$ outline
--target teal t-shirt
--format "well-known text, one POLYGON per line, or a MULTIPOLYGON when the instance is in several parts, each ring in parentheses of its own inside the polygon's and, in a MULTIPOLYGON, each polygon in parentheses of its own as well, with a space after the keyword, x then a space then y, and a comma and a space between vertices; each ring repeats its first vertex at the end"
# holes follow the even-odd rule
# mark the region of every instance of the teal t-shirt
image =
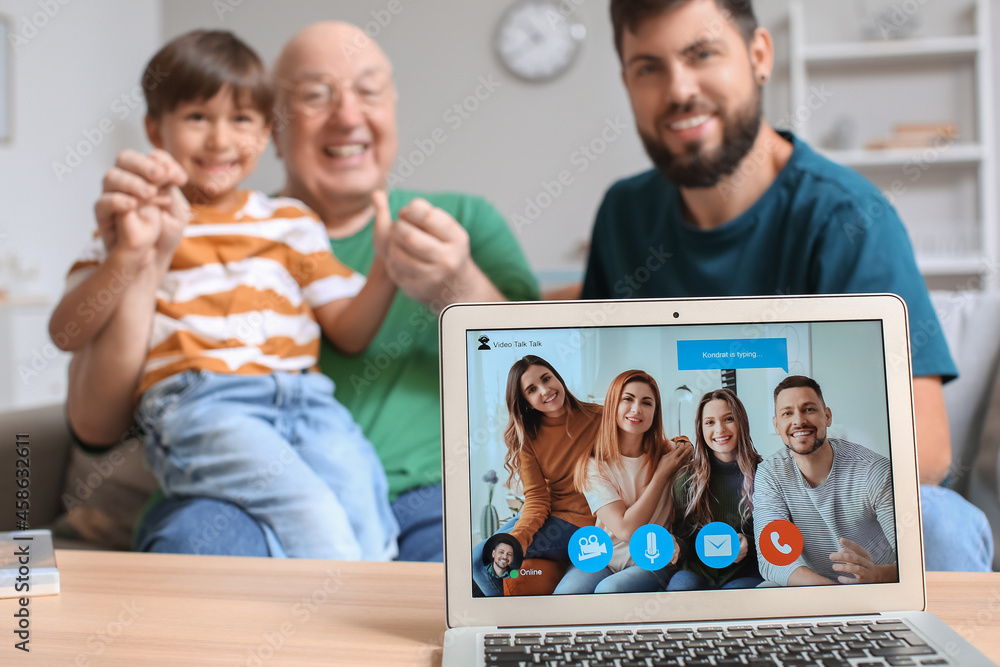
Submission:
MULTIPOLYGON (((390 498, 394 500, 402 492, 441 481, 441 454, 438 335, 438 317, 429 308, 398 292, 383 324, 370 346, 360 355, 352 357, 341 354, 323 338, 319 367, 336 382, 335 396, 350 412, 378 453, 389 482, 390 498)), ((539 299, 537 283, 517 242, 503 217, 486 200, 468 195, 449 193, 432 194, 395 190, 389 192, 389 206, 394 220, 400 208, 419 196, 454 217, 469 233, 471 258, 504 296, 513 301, 539 299)), ((352 237, 330 240, 333 252, 341 262, 359 273, 367 274, 374 258, 372 242, 372 222, 352 237)), ((457 285, 445 289, 462 289, 457 285)))
POLYGON ((873 184, 854 171, 822 157, 790 133, 781 134, 794 145, 791 158, 762 197, 742 215, 714 229, 700 230, 683 219, 680 190, 654 169, 614 184, 606 194, 596 218, 582 298, 633 298, 890 292, 902 296, 908 307, 914 376, 941 375, 946 382, 958 374, 917 264, 908 235, 895 210, 873 184))

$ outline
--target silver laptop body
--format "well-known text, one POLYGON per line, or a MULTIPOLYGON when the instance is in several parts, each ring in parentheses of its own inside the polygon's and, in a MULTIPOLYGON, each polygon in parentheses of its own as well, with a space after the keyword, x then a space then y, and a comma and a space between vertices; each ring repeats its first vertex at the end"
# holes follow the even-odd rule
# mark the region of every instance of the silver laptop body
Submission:
MULTIPOLYGON (((440 316, 440 346, 447 625, 443 657, 444 667, 495 664, 691 665, 754 664, 880 665, 897 664, 989 665, 994 664, 935 616, 927 613, 914 433, 910 353, 905 304, 895 295, 812 296, 451 305, 440 316), (731 386, 746 406, 755 448, 767 460, 785 448, 773 425, 775 384, 789 374, 816 378, 834 417, 827 436, 864 444, 890 461, 898 580, 890 583, 787 587, 772 584, 748 589, 558 595, 510 595, 481 597, 471 569, 490 566, 485 555, 474 564, 472 550, 517 513, 521 489, 506 483, 504 431, 510 418, 504 396, 509 368, 526 354, 542 357, 561 372, 566 389, 585 402, 602 403, 611 380, 626 369, 643 369, 659 383, 665 435, 695 437, 694 409, 705 392, 731 386), (904 648, 896 652, 800 652, 802 662, 782 643, 791 625, 799 636, 855 632, 904 648), (741 645, 750 637, 755 646, 778 646, 777 653, 752 650, 734 657, 683 646, 676 638, 699 642, 699 635, 741 645), (574 649, 579 631, 591 637, 610 630, 623 640, 592 657, 574 649), (537 658, 520 650, 543 645, 537 658)), ((530 578, 532 568, 523 568, 515 574, 530 578)))

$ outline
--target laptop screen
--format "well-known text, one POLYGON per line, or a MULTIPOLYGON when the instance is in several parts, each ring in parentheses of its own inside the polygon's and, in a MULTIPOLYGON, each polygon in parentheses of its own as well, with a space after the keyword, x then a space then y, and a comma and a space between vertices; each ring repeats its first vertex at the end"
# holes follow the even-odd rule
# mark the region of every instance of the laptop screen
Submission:
POLYGON ((469 417, 472 592, 474 597, 676 591, 899 581, 882 323, 873 321, 473 330, 466 331, 469 417))

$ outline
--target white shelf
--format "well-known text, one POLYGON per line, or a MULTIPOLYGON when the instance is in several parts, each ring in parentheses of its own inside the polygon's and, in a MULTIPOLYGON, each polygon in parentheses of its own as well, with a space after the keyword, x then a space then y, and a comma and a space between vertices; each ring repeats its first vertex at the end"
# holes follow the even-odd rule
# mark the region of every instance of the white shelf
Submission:
POLYGON ((923 148, 871 150, 864 149, 850 150, 820 150, 821 154, 837 163, 851 167, 903 166, 913 161, 924 161, 945 164, 977 164, 983 159, 984 151, 980 144, 956 143, 939 147, 932 146, 923 148), (928 151, 934 151, 934 159, 928 158, 928 151))
MULTIPOLYGON (((976 185, 973 192, 964 186, 969 174, 962 173, 962 186, 954 191, 925 190, 930 208, 941 210, 948 197, 962 196, 954 210, 976 211, 977 221, 941 220, 915 224, 922 216, 920 208, 899 211, 914 241, 918 265, 924 275, 982 275, 987 289, 1000 289, 1000 274, 988 270, 991 259, 1000 254, 1000 213, 995 191, 997 150, 994 128, 994 107, 993 48, 990 39, 992 0, 968 0, 948 5, 951 12, 974 10, 973 34, 880 41, 810 42, 806 30, 805 0, 790 1, 789 44, 790 105, 789 117, 797 120, 796 133, 809 142, 813 128, 822 126, 813 116, 821 110, 811 95, 813 78, 834 76, 838 93, 850 98, 857 80, 857 95, 879 95, 878 105, 887 107, 882 115, 897 122, 932 122, 942 120, 933 112, 924 113, 919 104, 906 103, 907 93, 922 80, 924 71, 937 88, 923 90, 923 95, 952 95, 968 86, 952 86, 952 82, 965 82, 972 71, 972 97, 966 102, 955 100, 954 108, 974 107, 975 113, 969 120, 953 119, 967 139, 950 145, 908 149, 821 151, 825 156, 838 163, 861 170, 904 167, 910 164, 933 164, 954 169, 974 168, 976 185)), ((829 112, 849 116, 852 106, 839 103, 829 112)), ((872 8, 876 0, 865 0, 865 6, 872 8)), ((845 31, 840 31, 841 39, 850 39, 845 31)))
POLYGON ((963 58, 975 56, 981 51, 979 36, 956 36, 949 37, 861 42, 835 43, 804 45, 803 58, 808 64, 831 63, 844 64, 852 62, 862 62, 869 63, 874 59, 887 61, 896 60, 911 60, 915 58, 931 58, 938 59, 950 57, 963 58))
POLYGON ((917 259, 918 267, 923 275, 963 275, 982 274, 985 269, 983 258, 977 255, 972 255, 953 257, 937 257, 926 255, 918 255, 917 259))

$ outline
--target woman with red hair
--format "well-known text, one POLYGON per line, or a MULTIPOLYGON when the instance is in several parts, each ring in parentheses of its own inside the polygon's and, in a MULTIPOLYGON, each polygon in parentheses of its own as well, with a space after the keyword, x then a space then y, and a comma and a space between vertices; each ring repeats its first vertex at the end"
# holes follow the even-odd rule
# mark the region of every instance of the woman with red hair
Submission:
POLYGON ((613 551, 610 565, 592 574, 572 566, 556 589, 555 594, 653 591, 663 590, 673 573, 679 550, 675 542, 673 560, 659 570, 647 570, 635 564, 631 557, 629 547, 631 536, 641 527, 648 524, 670 526, 674 506, 669 490, 677 473, 691 456, 691 444, 681 435, 672 443, 664 435, 660 394, 656 381, 645 371, 631 370, 618 375, 609 387, 593 454, 579 463, 575 476, 577 489, 583 493, 596 519, 596 526, 607 532, 612 539, 613 551))

